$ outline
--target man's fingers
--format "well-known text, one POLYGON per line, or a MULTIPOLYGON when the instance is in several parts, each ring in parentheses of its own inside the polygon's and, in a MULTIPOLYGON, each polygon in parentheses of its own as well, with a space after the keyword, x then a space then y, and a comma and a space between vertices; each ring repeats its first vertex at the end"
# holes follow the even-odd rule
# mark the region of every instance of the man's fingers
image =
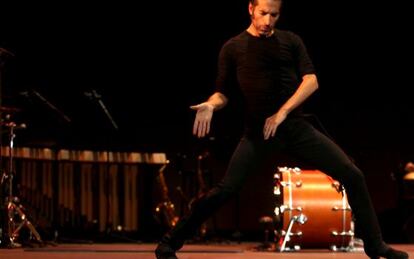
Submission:
POLYGON ((264 138, 265 140, 268 139, 269 135, 269 127, 266 125, 264 128, 263 135, 264 133, 264 138))
POLYGON ((210 121, 207 122, 207 127, 206 134, 209 134, 210 130, 210 121))
POLYGON ((196 119, 193 126, 193 135, 197 135, 197 133, 199 125, 199 120, 196 119))
POLYGON ((210 129, 210 121, 203 121, 198 124, 197 135, 199 137, 204 137, 209 133, 210 129))
POLYGON ((199 105, 190 106, 191 109, 197 110, 197 112, 195 120, 193 127, 193 135, 195 135, 198 137, 202 137, 206 136, 209 132, 210 131, 210 127, 212 112, 208 110, 204 110, 203 107, 206 106, 201 104, 199 105))
POLYGON ((210 129, 210 122, 208 121, 202 121, 198 119, 196 119, 193 126, 193 135, 197 135, 199 137, 203 137, 209 133, 210 129))
POLYGON ((269 118, 267 119, 266 120, 264 128, 266 132, 269 132, 271 130, 272 126, 271 120, 269 118))
POLYGON ((199 137, 204 137, 205 133, 205 122, 203 121, 200 125, 199 137))
POLYGON ((264 137, 265 140, 269 139, 270 135, 272 137, 274 137, 277 129, 277 126, 275 125, 267 125, 269 124, 265 125, 263 132, 264 136, 264 137))
POLYGON ((271 131, 271 136, 274 137, 276 132, 277 128, 275 125, 271 131))

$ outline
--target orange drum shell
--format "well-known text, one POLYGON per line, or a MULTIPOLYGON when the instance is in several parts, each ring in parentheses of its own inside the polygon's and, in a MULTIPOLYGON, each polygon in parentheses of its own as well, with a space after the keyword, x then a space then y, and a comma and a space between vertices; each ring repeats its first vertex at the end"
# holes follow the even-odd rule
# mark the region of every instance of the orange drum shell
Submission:
MULTIPOLYGON (((300 174, 292 172, 283 172, 282 179, 285 183, 289 181, 289 173, 291 182, 292 194, 292 208, 302 207, 302 212, 307 218, 307 222, 302 225, 295 223, 292 228, 292 233, 302 232, 302 237, 291 237, 290 245, 299 245, 302 247, 314 247, 328 248, 333 245, 339 247, 343 247, 348 245, 350 241, 350 236, 341 237, 332 235, 333 230, 339 233, 344 231, 348 232, 351 228, 351 211, 334 210, 333 207, 343 208, 343 198, 342 193, 337 191, 333 184, 334 182, 330 177, 317 170, 302 170, 300 174), (296 183, 301 183, 297 187, 296 183)), ((296 210, 291 211, 285 211, 283 214, 283 230, 287 231, 291 217, 300 213, 296 210)), ((288 208, 290 203, 290 189, 288 185, 283 188, 283 204, 288 208)), ((345 196, 346 206, 349 207, 347 202, 345 196)))

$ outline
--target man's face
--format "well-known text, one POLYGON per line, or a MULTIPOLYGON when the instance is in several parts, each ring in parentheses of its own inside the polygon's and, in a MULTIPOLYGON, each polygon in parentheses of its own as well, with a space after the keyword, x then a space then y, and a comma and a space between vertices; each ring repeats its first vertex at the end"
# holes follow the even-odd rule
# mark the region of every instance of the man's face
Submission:
POLYGON ((249 12, 251 16, 252 25, 253 25, 259 36, 270 36, 275 25, 280 15, 281 4, 282 2, 278 0, 257 0, 257 5, 249 4, 249 12))

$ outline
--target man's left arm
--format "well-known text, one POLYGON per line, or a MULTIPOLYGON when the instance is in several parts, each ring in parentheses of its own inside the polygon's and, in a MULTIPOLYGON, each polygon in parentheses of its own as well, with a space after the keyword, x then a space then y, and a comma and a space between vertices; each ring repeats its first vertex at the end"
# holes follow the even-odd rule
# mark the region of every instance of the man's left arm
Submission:
POLYGON ((307 74, 302 77, 302 81, 295 93, 287 100, 275 114, 268 118, 266 120, 263 131, 265 140, 269 139, 270 136, 274 137, 278 126, 284 121, 289 113, 300 105, 310 96, 318 89, 318 82, 317 78, 315 74, 307 74))

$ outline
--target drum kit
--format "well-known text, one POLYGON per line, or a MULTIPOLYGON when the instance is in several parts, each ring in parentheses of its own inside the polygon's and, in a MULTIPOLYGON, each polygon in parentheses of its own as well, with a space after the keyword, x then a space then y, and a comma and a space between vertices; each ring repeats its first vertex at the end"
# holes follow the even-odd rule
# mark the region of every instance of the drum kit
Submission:
MULTIPOLYGON (((25 227, 30 231, 30 238, 33 238, 41 244, 42 240, 38 232, 29 220, 28 216, 25 212, 25 209, 16 193, 15 186, 17 185, 13 181, 16 174, 14 166, 14 142, 16 135, 15 131, 19 129, 25 129, 26 127, 25 123, 17 124, 11 120, 11 113, 15 113, 20 111, 20 109, 8 107, 0 107, 1 114, 5 114, 4 119, 1 120, 0 127, 2 129, 1 133, 1 137, 3 137, 3 129, 7 129, 8 143, 8 147, 4 149, 1 145, 1 150, 6 150, 7 155, 0 154, 0 158, 8 156, 7 167, 7 171, 1 168, 2 174, 0 183, 2 198, 0 202, 4 202, 4 206, 7 215, 3 222, 0 223, 0 246, 10 248, 19 247, 22 245, 17 241, 20 235, 20 231, 25 227)), ((0 166, 4 166, 2 162, 0 166)))
POLYGON ((274 175, 274 194, 277 198, 276 205, 274 212, 274 233, 275 241, 274 246, 268 249, 282 252, 291 251, 297 251, 303 248, 328 248, 334 251, 354 251, 354 226, 352 218, 352 212, 347 200, 345 190, 341 184, 320 171, 316 170, 302 170, 298 168, 279 167, 277 171, 274 175))

